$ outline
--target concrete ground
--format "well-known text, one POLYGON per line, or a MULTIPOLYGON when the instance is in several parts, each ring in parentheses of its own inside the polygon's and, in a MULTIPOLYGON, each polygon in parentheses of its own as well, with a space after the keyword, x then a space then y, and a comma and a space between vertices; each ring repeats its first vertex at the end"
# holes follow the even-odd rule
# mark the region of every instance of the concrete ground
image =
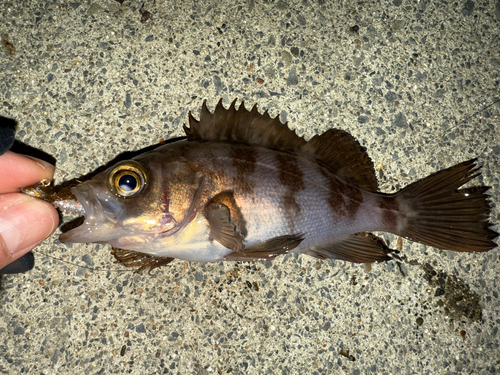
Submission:
MULTIPOLYGON (((134 151, 183 134, 182 126, 191 110, 197 116, 205 98, 212 109, 221 97, 226 106, 236 97, 278 116, 307 138, 336 126, 349 131, 366 147, 377 168, 381 191, 392 192, 433 172, 476 156, 483 167, 479 183, 492 186, 491 201, 500 203, 500 102, 490 105, 499 98, 500 66, 500 1, 416 1, 225 1, 157 0, 138 1, 0 1, 0 114, 18 121, 17 140, 48 154, 57 165, 57 182, 85 175, 126 151, 134 151)), ((249 264, 176 262, 151 274, 136 274, 113 262, 109 245, 61 245, 57 232, 35 250, 36 267, 27 274, 2 276, 0 294, 0 373, 11 374, 438 374, 494 374, 500 367, 500 250, 474 254, 450 253, 403 240, 402 263, 374 264, 369 273, 360 265, 288 255, 271 262, 249 264)), ((498 230, 500 208, 493 208, 492 221, 498 230)), ((393 235, 384 235, 394 249, 399 240, 393 235)))

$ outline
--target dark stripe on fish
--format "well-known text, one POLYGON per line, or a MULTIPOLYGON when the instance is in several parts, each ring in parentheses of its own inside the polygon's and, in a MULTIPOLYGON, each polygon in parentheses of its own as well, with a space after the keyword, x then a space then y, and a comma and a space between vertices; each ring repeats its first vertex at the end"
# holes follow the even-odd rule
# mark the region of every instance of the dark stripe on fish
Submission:
POLYGON ((344 208, 344 199, 343 195, 337 193, 343 188, 339 181, 335 178, 323 168, 317 166, 318 171, 320 172, 327 181, 326 186, 329 191, 328 204, 333 214, 333 218, 338 219, 345 215, 344 208))
POLYGON ((379 204, 380 209, 382 209, 382 219, 383 223, 387 226, 387 230, 396 230, 398 227, 398 219, 400 215, 399 210, 399 205, 395 198, 389 197, 382 197, 379 204))
POLYGON ((279 176, 279 180, 285 188, 287 190, 282 198, 285 211, 285 216, 289 224, 290 228, 294 228, 297 215, 301 212, 301 207, 297 202, 295 196, 296 193, 305 188, 302 171, 298 164, 296 156, 280 153, 276 153, 276 159, 279 176))
POLYGON ((350 187, 347 189, 345 189, 344 193, 348 198, 346 202, 346 210, 348 218, 355 219, 357 213, 360 207, 363 202, 363 196, 361 190, 354 188, 350 187))
POLYGON ((236 175, 234 178, 235 185, 239 187, 243 193, 251 195, 253 193, 254 187, 253 174, 256 168, 257 150, 255 147, 230 147, 229 158, 233 161, 233 165, 236 170, 236 175))
POLYGON ((323 168, 318 168, 318 169, 327 181, 326 185, 330 192, 328 200, 328 204, 332 211, 335 218, 338 218, 344 216, 350 219, 354 219, 363 200, 362 194, 359 189, 349 188, 346 189, 346 184, 341 182, 340 180, 323 168))

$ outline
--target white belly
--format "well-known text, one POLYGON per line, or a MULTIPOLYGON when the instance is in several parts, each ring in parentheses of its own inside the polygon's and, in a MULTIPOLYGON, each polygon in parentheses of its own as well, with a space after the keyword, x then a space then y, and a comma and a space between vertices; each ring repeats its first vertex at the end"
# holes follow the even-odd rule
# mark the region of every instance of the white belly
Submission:
POLYGON ((221 245, 216 241, 209 241, 209 227, 208 222, 203 215, 198 215, 194 220, 176 234, 170 237, 164 237, 146 247, 141 246, 138 251, 154 256, 169 257, 191 261, 197 261, 212 262, 223 261, 225 256, 233 251, 221 245))

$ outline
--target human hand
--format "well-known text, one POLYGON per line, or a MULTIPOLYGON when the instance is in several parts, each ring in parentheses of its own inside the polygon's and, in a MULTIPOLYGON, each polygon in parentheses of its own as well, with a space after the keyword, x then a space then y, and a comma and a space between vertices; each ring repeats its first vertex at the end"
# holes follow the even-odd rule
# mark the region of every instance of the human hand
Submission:
POLYGON ((55 231, 58 225, 59 219, 57 211, 48 203, 19 192, 19 188, 32 185, 44 179, 52 180, 55 167, 43 161, 8 151, 0 157, 0 274, 2 268, 27 253, 55 231))

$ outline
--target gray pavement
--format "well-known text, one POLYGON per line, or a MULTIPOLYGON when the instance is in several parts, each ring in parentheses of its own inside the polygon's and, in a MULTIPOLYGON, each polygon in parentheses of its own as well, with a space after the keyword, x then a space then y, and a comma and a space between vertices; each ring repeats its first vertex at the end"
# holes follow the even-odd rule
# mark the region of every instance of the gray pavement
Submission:
MULTIPOLYGON (((336 126, 350 132, 366 147, 377 168, 381 191, 393 192, 430 173, 477 156, 484 169, 480 182, 491 186, 492 202, 500 203, 500 103, 487 107, 500 97, 500 1, 273 1, 147 1, 140 13, 142 2, 124 1, 60 1, 0 2, 0 114, 18 121, 18 140, 55 158, 58 182, 85 175, 127 151, 134 151, 180 135, 190 110, 197 116, 205 98, 212 109, 221 97, 226 106, 236 97, 278 116, 307 138, 336 126)), ((287 254, 273 262, 249 264, 175 262, 165 268, 138 275, 113 262, 109 245, 62 245, 56 233, 35 250, 36 268, 25 274, 4 276, 0 281, 0 374, 23 374, 491 374, 499 372, 500 276, 499 249, 480 254, 450 253, 403 240, 404 263, 374 264, 368 273, 363 266, 287 254)), ((498 231, 500 208, 493 208, 492 219, 498 231)), ((397 247, 397 237, 384 235, 393 248, 397 247)))

